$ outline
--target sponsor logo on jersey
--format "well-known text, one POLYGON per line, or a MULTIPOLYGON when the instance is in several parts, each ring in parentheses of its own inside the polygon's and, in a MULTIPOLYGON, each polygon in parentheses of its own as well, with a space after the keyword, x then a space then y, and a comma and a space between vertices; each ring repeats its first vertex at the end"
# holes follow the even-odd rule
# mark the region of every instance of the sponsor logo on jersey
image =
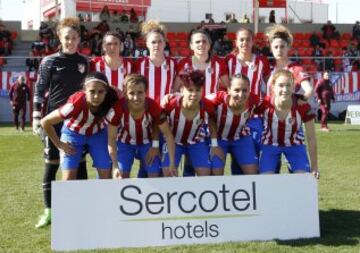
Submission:
POLYGON ((81 74, 85 73, 85 64, 78 64, 78 70, 81 74))

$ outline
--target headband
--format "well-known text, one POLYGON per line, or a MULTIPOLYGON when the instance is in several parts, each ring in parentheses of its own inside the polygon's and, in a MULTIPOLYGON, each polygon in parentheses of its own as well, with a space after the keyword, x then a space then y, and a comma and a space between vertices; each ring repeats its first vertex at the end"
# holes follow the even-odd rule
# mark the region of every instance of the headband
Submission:
POLYGON ((86 85, 91 82, 96 81, 94 82, 99 82, 105 85, 105 86, 109 86, 109 85, 106 81, 96 78, 89 78, 91 79, 87 79, 84 84, 85 85, 86 85))

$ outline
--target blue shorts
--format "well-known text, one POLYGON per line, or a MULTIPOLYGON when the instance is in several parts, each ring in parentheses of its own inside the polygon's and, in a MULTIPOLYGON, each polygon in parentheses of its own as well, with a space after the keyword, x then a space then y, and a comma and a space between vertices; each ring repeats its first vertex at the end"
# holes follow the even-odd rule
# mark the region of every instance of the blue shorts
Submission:
MULTIPOLYGON (((256 153, 255 146, 253 140, 250 136, 244 136, 237 140, 232 141, 222 140, 218 140, 219 147, 221 147, 225 155, 228 153, 231 153, 236 162, 238 166, 245 165, 258 165, 258 158, 256 153)), ((224 168, 226 159, 223 161, 217 156, 213 156, 211 160, 211 167, 215 169, 218 168, 224 168)))
MULTIPOLYGON (((181 159, 182 155, 186 155, 188 159, 189 159, 191 164, 195 169, 198 168, 206 168, 210 169, 209 152, 209 146, 207 142, 201 142, 197 143, 188 145, 182 145, 176 144, 175 147, 175 166, 178 167, 181 159)), ((164 144, 163 151, 163 158, 162 167, 169 167, 170 164, 169 155, 166 144, 164 144)))
POLYGON ((105 128, 98 133, 90 136, 79 134, 71 130, 64 125, 61 131, 61 141, 70 143, 76 150, 75 154, 71 155, 60 152, 60 165, 62 169, 66 170, 73 169, 77 169, 80 161, 82 158, 84 150, 86 149, 88 150, 93 161, 93 167, 100 169, 111 169, 111 159, 108 152, 107 141, 107 129, 105 128))
POLYGON ((250 129, 251 135, 254 142, 257 153, 259 153, 260 149, 261 140, 264 127, 263 126, 263 119, 260 117, 256 117, 254 118, 250 118, 247 123, 247 125, 250 129))
POLYGON ((124 172, 130 172, 134 161, 134 158, 139 158, 140 162, 147 173, 160 173, 161 169, 160 165, 161 165, 160 157, 156 157, 150 165, 146 165, 146 159, 145 161, 146 155, 151 146, 151 143, 139 145, 135 145, 123 143, 118 141, 117 143, 117 147, 118 165, 120 170, 124 172))
POLYGON ((262 145, 260 154, 259 169, 260 174, 262 173, 271 172, 275 173, 278 163, 281 158, 281 154, 284 154, 286 158, 290 165, 289 171, 294 172, 300 170, 304 170, 302 171, 310 172, 310 166, 305 145, 297 145, 286 147, 281 147, 269 145, 262 145))

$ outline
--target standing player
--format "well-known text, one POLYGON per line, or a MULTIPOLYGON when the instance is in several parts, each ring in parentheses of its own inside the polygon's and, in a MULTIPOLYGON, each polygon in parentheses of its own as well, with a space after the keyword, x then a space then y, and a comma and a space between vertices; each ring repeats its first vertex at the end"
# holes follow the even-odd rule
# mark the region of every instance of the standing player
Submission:
MULTIPOLYGON (((229 80, 227 68, 225 62, 220 58, 216 56, 211 56, 211 40, 209 34, 204 30, 194 30, 190 35, 190 47, 193 52, 193 56, 182 59, 179 63, 177 67, 177 73, 188 72, 194 70, 199 70, 203 72, 205 76, 205 85, 203 88, 203 96, 216 92, 220 89, 226 90, 229 85, 229 80)), ((181 85, 180 78, 178 77, 175 82, 174 91, 178 91, 181 85)))
MULTIPOLYGON (((205 77, 205 85, 202 90, 203 92, 202 96, 205 96, 209 94, 214 93, 221 89, 226 90, 229 85, 229 80, 227 68, 225 62, 220 58, 216 56, 211 56, 211 39, 209 35, 205 30, 200 29, 198 30, 194 30, 190 35, 190 47, 193 52, 193 56, 182 59, 179 63, 177 67, 177 73, 189 72, 195 70, 199 70, 203 72, 205 77)), ((185 159, 184 176, 192 176, 195 174, 193 169, 189 163, 185 159)), ((178 91, 181 85, 181 81, 179 75, 175 81, 174 87, 173 91, 178 91)))
POLYGON ((97 170, 100 179, 111 179, 111 168, 110 157, 107 150, 107 134, 105 122, 105 116, 118 99, 116 91, 109 86, 106 76, 100 72, 95 72, 88 75, 85 79, 82 91, 77 92, 70 97, 65 105, 47 115, 41 120, 41 124, 44 130, 54 144, 61 152, 61 158, 62 180, 74 180, 77 176, 77 170, 83 153, 86 147, 92 157, 94 166, 97 170), (64 121, 64 124, 61 131, 61 139, 56 132, 54 126, 64 121))
POLYGON ((286 70, 278 70, 273 75, 270 89, 272 96, 264 98, 255 111, 264 115, 264 129, 262 137, 262 142, 260 160, 260 174, 272 174, 276 172, 278 163, 283 153, 290 164, 290 171, 296 173, 312 172, 317 179, 319 176, 317 157, 317 145, 315 133, 314 114, 309 104, 295 97, 295 79, 290 71, 286 70), (305 124, 307 142, 309 150, 310 164, 308 160, 306 148, 304 144, 304 136, 299 132, 303 121, 305 124))
POLYGON ((167 94, 169 94, 173 87, 173 82, 175 77, 176 65, 176 60, 173 58, 165 56, 164 49, 166 45, 165 30, 164 26, 153 20, 150 20, 142 25, 142 33, 146 42, 146 46, 149 51, 149 56, 138 59, 137 72, 147 78, 148 82, 147 96, 155 100, 159 104, 163 97, 167 94))
MULTIPOLYGON (((38 134, 41 132, 40 124, 41 112, 41 106, 44 101, 45 93, 48 92, 48 99, 46 113, 49 113, 57 109, 62 105, 66 103, 67 99, 74 93, 81 89, 81 85, 86 75, 88 67, 87 59, 77 53, 78 47, 80 40, 80 27, 78 19, 74 18, 65 18, 57 25, 57 32, 61 45, 61 49, 59 52, 44 58, 39 68, 39 76, 38 81, 35 86, 34 99, 33 124, 33 131, 38 134)), ((36 229, 51 224, 51 181, 55 180, 57 171, 59 166, 59 152, 57 148, 46 135, 44 142, 45 171, 43 181, 43 188, 45 207, 44 214, 40 217, 39 221, 36 225, 36 229)), ((83 179, 87 178, 86 169, 86 160, 80 162, 78 173, 78 179, 83 179)), ((59 137, 62 126, 62 122, 54 126, 57 134, 59 137)))
POLYGON ((27 85, 26 84, 26 80, 25 76, 19 76, 17 80, 11 88, 9 92, 10 103, 12 107, 13 112, 14 122, 16 129, 17 130, 19 130, 19 115, 21 111, 21 118, 20 131, 24 131, 25 129, 26 113, 26 104, 30 99, 30 91, 27 85))
MULTIPOLYGON (((250 92, 255 95, 262 97, 264 90, 263 83, 265 85, 270 74, 270 68, 269 63, 266 57, 254 55, 252 52, 254 41, 254 34, 250 29, 244 28, 240 28, 236 34, 236 47, 234 51, 227 56, 225 60, 228 66, 230 77, 240 73, 248 77, 250 82, 250 92)), ((259 115, 254 115, 247 123, 251 131, 251 135, 254 141, 257 151, 259 153, 262 130, 263 130, 262 121, 259 115)), ((242 174, 242 171, 234 163, 236 158, 232 156, 231 170, 233 174, 242 174)))
MULTIPOLYGON (((172 96, 163 106, 168 116, 173 135, 174 135, 176 144, 175 157, 175 166, 178 167, 183 154, 187 156, 190 162, 194 167, 197 176, 203 176, 211 175, 209 156, 217 155, 220 159, 224 160, 224 154, 218 146, 217 139, 217 133, 215 119, 215 111, 212 103, 202 96, 205 79, 202 71, 189 71, 191 72, 179 75, 182 85, 180 88, 181 95, 172 96), (202 129, 208 124, 209 125, 211 137, 211 150, 209 150, 209 146, 205 139, 206 135, 202 129)), ((176 172, 171 173, 169 159, 169 153, 164 152, 164 157, 163 168, 164 176, 171 176, 178 173, 176 172)))
POLYGON ((109 112, 107 116, 108 126, 108 146, 113 165, 114 178, 129 178, 134 159, 137 154, 146 172, 149 177, 158 177, 160 174, 161 164, 159 155, 149 152, 153 141, 153 128, 156 124, 165 137, 167 144, 167 149, 170 155, 170 171, 175 171, 174 162, 174 154, 175 146, 173 137, 164 113, 161 108, 153 99, 146 97, 147 80, 144 76, 134 74, 126 76, 124 87, 124 96, 109 112))
MULTIPOLYGON (((164 26, 158 22, 153 20, 150 20, 142 25, 142 33, 146 43, 146 46, 149 51, 149 56, 140 58, 137 63, 137 72, 146 77, 148 81, 147 96, 150 98, 155 100, 158 105, 160 102, 165 95, 170 93, 172 89, 176 71, 176 61, 174 58, 166 56, 164 51, 166 44, 166 39, 165 34, 166 30, 164 26)), ((153 146, 150 148, 150 152, 156 155, 160 155, 159 149, 161 151, 162 138, 159 139, 161 143, 155 142, 153 146)), ((142 165, 139 171, 139 177, 147 177, 142 165)), ((157 136, 159 131, 155 125, 154 134, 157 136)))
POLYGON ((323 74, 323 78, 319 80, 317 84, 316 85, 316 93, 318 102, 320 106, 321 114, 321 130, 326 132, 330 131, 327 125, 327 117, 330 111, 331 107, 331 99, 333 102, 335 101, 334 92, 329 79, 329 73, 330 72, 326 71, 323 74))
MULTIPOLYGON (((250 130, 246 125, 248 120, 253 113, 253 110, 259 101, 258 97, 250 93, 250 80, 245 76, 240 73, 231 76, 230 86, 227 92, 222 91, 206 96, 215 106, 217 118, 217 134, 219 146, 225 154, 228 153, 232 154, 232 158, 238 167, 239 166, 244 174, 256 174, 258 161, 254 143, 250 134, 250 130)), ((212 175, 223 175, 224 173, 225 161, 216 156, 211 159, 212 167, 212 175)))
MULTIPOLYGON (((267 37, 270 45, 271 50, 275 59, 275 64, 272 68, 272 72, 273 73, 280 69, 285 69, 290 71, 294 75, 295 81, 295 93, 298 94, 297 96, 305 100, 307 100, 312 96, 313 92, 313 87, 310 82, 310 76, 306 73, 301 65, 297 63, 292 63, 289 58, 288 54, 291 47, 293 41, 293 37, 291 33, 287 28, 282 25, 275 25, 268 28, 266 32, 267 37)), ((268 92, 270 92, 272 74, 271 75, 268 82, 267 89, 267 95, 272 95, 268 92)))
POLYGON ((133 70, 131 61, 129 59, 121 57, 120 54, 122 44, 120 35, 116 32, 108 32, 103 36, 102 44, 103 56, 93 58, 90 62, 90 71, 98 71, 104 73, 112 86, 116 87, 118 90, 123 91, 123 84, 126 76, 132 72, 133 70))

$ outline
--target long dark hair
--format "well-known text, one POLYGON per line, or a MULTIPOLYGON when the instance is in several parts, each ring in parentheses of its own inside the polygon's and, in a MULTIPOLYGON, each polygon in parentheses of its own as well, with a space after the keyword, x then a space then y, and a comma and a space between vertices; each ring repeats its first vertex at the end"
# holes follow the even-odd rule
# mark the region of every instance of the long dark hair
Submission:
POLYGON ((86 87, 86 84, 93 81, 102 83, 105 87, 106 91, 106 94, 104 100, 98 108, 96 112, 92 113, 97 117, 101 117, 99 118, 105 117, 108 112, 110 109, 118 100, 119 99, 117 93, 114 88, 111 87, 108 82, 106 75, 100 72, 92 72, 88 74, 87 74, 86 78, 85 78, 83 86, 86 87))

